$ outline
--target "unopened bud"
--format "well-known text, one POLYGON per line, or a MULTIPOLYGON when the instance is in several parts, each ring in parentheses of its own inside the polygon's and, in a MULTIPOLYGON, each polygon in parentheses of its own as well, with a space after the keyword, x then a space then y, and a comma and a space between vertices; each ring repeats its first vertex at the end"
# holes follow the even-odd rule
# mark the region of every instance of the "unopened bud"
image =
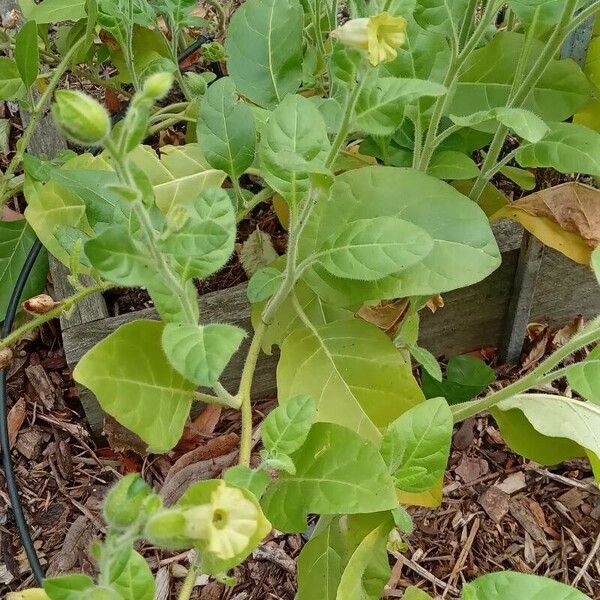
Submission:
POLYGON ((152 490, 140 476, 136 474, 130 474, 121 479, 109 492, 106 498, 104 506, 104 515, 107 522, 110 526, 121 529, 126 529, 140 519, 140 515, 148 499, 153 496, 152 490))
POLYGON ((108 136, 111 127, 109 114, 105 108, 93 98, 77 90, 60 90, 55 93, 55 102, 52 108, 52 112, 55 120, 65 134, 78 143, 85 145, 96 145, 108 136))
POLYGON ((165 72, 151 74, 145 81, 143 91, 144 95, 155 100, 159 100, 165 97, 173 85, 174 77, 171 73, 165 72))
POLYGON ((203 57, 209 62, 220 62, 226 59, 227 56, 225 50, 224 46, 218 42, 210 42, 203 45, 202 48, 203 57))
POLYGON ((9 365, 13 358, 13 351, 9 348, 2 348, 0 351, 0 369, 4 369, 9 365))
POLYGON ((46 294, 41 294, 23 302, 22 306, 25 311, 31 314, 45 314, 52 310, 60 305, 60 303, 56 301, 46 294))
POLYGON ((200 74, 192 72, 186 72, 185 75, 185 80, 188 87, 194 96, 202 96, 206 92, 208 84, 207 80, 200 74))

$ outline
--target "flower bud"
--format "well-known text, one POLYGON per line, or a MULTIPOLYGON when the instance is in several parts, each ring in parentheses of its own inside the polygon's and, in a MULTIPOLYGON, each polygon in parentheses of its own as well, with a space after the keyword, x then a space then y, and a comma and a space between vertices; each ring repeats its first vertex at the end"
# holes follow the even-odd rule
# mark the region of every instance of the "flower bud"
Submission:
POLYGON ((203 58, 209 62, 219 62, 224 61, 227 57, 224 46, 218 42, 210 42, 202 45, 202 52, 203 58))
POLYGON ((55 301, 53 298, 46 294, 41 294, 25 301, 22 306, 25 311, 31 314, 36 314, 41 315, 47 313, 60 305, 60 303, 55 301))
POLYGON ((159 72, 151 75, 145 80, 143 90, 144 95, 153 100, 159 100, 165 97, 173 85, 174 77, 171 73, 165 72, 159 72))
POLYGON ((122 478, 109 492, 105 500, 104 507, 104 515, 107 522, 110 526, 119 529, 126 529, 131 526, 140 519, 140 515, 145 508, 145 505, 154 494, 146 482, 138 474, 131 474, 122 478))
POLYGON ((391 17, 386 11, 377 15, 367 18, 351 19, 330 34, 346 46, 367 52, 370 63, 374 66, 394 60, 397 56, 397 49, 406 42, 407 21, 402 17, 391 17))
POLYGON ((204 95, 207 89, 208 83, 206 79, 200 74, 191 72, 187 72, 184 77, 188 88, 194 96, 200 96, 204 95))
POLYGON ((66 135, 76 142, 85 145, 96 145, 109 135, 111 126, 109 114, 101 104, 91 97, 79 91, 73 90, 60 90, 55 93, 55 102, 52 108, 54 119, 66 135))
POLYGON ((175 550, 192 548, 195 540, 186 535, 186 519, 183 510, 175 508, 162 510, 149 518, 145 528, 144 537, 152 543, 162 548, 175 550))
POLYGON ((12 350, 9 348, 2 348, 0 351, 0 369, 4 369, 4 368, 8 367, 14 356, 12 350))
POLYGON ((25 591, 8 593, 5 600, 50 600, 49 596, 46 593, 43 589, 39 588, 33 588, 25 591))

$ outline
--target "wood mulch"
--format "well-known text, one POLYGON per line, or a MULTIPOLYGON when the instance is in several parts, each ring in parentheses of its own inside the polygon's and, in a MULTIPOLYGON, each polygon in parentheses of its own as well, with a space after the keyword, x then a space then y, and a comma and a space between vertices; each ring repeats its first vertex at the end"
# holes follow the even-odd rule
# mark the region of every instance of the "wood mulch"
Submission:
MULTIPOLYGON (((505 446, 491 418, 477 418, 460 425, 455 434, 442 507, 437 510, 413 509, 417 530, 406 538, 406 551, 389 555, 394 572, 385 597, 398 599, 407 585, 416 585, 439 598, 454 598, 463 582, 486 572, 504 569, 547 575, 564 582, 574 583, 592 598, 600 598, 600 493, 586 461, 573 461, 553 469, 544 469, 513 454, 505 446)), ((138 470, 171 501, 190 483, 201 478, 214 477, 236 460, 239 426, 237 413, 209 406, 189 427, 176 450, 163 457, 142 457, 135 451, 135 442, 112 423, 106 424, 111 444, 95 443, 83 420, 77 392, 64 359, 57 324, 51 324, 20 344, 9 374, 10 425, 16 473, 32 535, 43 566, 50 575, 72 571, 94 572, 89 543, 102 534, 101 501, 109 485, 122 473, 138 470)), ((293 600, 295 589, 295 560, 303 544, 302 536, 274 534, 235 574, 239 583, 231 588, 199 578, 195 600, 293 600)), ((17 535, 0 472, 0 595, 32 584, 28 566, 17 535)), ((174 599, 190 558, 187 553, 172 555, 149 547, 142 549, 162 582, 158 600, 174 599)), ((523 367, 531 369, 566 331, 553 336, 544 326, 533 326, 523 367)), ((275 406, 274 400, 255 403, 256 423, 275 406)), ((500 385, 514 377, 514 372, 499 370, 500 385)))

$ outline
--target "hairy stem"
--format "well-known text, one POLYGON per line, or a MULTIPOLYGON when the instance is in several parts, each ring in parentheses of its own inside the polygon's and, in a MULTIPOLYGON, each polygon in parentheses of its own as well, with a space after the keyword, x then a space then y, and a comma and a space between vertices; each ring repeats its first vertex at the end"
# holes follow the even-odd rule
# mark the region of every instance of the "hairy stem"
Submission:
POLYGON ((114 287, 112 284, 103 283, 82 290, 64 300, 57 306, 46 313, 37 316, 32 320, 13 331, 10 335, 0 340, 0 349, 8 347, 15 343, 29 332, 36 329, 45 323, 50 321, 58 317, 67 312, 79 302, 87 297, 96 293, 102 292, 114 287))
POLYGON ((10 180, 22 162, 25 153, 42 116, 46 105, 49 99, 54 92, 59 83, 61 78, 68 68, 71 60, 81 45, 85 41, 83 38, 71 47, 54 72, 46 88, 35 105, 30 115, 30 121, 17 147, 16 152, 8 166, 3 176, 0 186, 0 207, 8 198, 6 195, 10 180))
POLYGON ((187 574, 178 596, 178 600, 190 600, 193 590, 199 571, 197 566, 194 562, 190 567, 187 574))
POLYGON ((510 385, 482 399, 454 406, 452 410, 455 422, 459 422, 491 409, 503 401, 523 393, 539 384, 547 383, 563 376, 567 370, 563 369, 552 372, 563 360, 575 352, 600 340, 600 318, 597 318, 585 329, 573 338, 555 353, 542 362, 539 366, 526 376, 510 385))

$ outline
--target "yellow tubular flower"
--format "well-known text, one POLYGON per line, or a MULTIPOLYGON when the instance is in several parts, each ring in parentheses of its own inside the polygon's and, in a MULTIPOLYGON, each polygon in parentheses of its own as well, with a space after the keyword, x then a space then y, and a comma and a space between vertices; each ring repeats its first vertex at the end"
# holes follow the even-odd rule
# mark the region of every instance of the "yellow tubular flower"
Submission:
POLYGON ((406 39, 407 21, 402 17, 391 17, 386 11, 369 18, 362 18, 350 20, 340 27, 332 32, 331 36, 337 39, 346 46, 367 52, 370 63, 374 66, 394 60, 397 56, 397 49, 405 43, 406 39))
POLYGON ((194 507, 184 511, 187 523, 185 534, 191 538, 205 541, 207 550, 218 558, 224 560, 230 559, 245 551, 253 538, 260 530, 265 536, 269 529, 268 524, 257 506, 244 495, 241 490, 229 486, 222 481, 212 494, 210 504, 194 507))

